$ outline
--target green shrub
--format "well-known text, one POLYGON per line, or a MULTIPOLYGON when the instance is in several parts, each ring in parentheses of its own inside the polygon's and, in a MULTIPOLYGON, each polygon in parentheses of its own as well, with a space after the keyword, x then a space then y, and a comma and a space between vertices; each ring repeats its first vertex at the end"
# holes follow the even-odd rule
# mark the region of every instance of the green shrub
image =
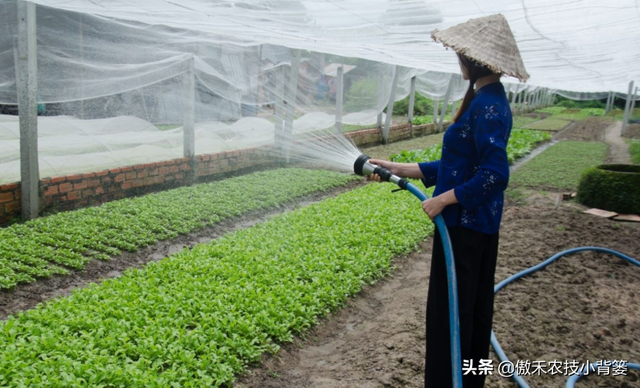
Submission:
POLYGON ((578 189, 577 200, 587 206, 622 213, 629 213, 640 214, 640 166, 628 165, 601 165, 596 167, 589 169, 582 175, 578 189))
MULTIPOLYGON (((417 93, 415 94, 414 111, 414 116, 424 116, 433 114, 433 101, 417 93)), ((393 113, 395 115, 408 115, 409 103, 409 95, 405 99, 398 101, 394 102, 393 113)))

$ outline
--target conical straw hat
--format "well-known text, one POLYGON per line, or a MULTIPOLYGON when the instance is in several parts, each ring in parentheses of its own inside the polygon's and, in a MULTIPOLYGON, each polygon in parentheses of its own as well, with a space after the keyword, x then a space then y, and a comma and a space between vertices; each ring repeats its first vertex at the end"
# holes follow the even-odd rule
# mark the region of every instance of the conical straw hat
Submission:
POLYGON ((458 53, 464 55, 489 68, 495 73, 500 73, 517 78, 525 82, 529 77, 524 65, 515 39, 507 21, 503 15, 496 14, 489 16, 470 20, 442 31, 433 30, 431 36, 436 42, 440 42, 446 47, 450 47, 458 53))

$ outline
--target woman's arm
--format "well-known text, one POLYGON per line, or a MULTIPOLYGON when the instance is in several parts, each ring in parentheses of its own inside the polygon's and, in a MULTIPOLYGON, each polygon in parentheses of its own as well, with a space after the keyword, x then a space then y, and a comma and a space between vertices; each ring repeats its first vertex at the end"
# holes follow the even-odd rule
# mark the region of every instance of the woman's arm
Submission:
MULTIPOLYGON (((418 163, 399 163, 381 160, 374 159, 370 159, 369 163, 377 165, 386 168, 391 171, 392 174, 402 177, 409 178, 423 179, 425 178, 421 169, 418 163)), ((380 181, 379 177, 376 175, 371 177, 373 180, 380 181)))

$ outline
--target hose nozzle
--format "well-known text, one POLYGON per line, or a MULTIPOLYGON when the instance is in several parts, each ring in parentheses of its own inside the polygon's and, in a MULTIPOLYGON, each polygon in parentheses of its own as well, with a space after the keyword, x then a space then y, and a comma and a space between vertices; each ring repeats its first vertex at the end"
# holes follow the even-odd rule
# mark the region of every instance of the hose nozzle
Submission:
POLYGON ((357 175, 364 176, 369 176, 373 174, 377 174, 383 181, 390 182, 397 184, 401 189, 406 189, 406 185, 408 181, 395 175, 388 169, 377 165, 372 164, 368 162, 371 158, 365 154, 361 154, 356 160, 354 164, 354 171, 357 175))

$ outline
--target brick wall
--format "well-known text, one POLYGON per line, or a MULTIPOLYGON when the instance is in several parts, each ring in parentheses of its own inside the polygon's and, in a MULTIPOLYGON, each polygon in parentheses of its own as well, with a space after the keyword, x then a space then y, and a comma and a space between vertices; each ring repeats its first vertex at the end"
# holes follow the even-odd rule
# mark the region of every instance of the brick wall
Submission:
MULTIPOLYGON (((197 177, 196 178, 188 157, 166 161, 116 168, 96 172, 56 177, 45 178, 40 181, 40 191, 45 209, 60 210, 68 210, 91 206, 115 200, 187 185, 197 180, 202 182, 215 179, 219 176, 258 166, 262 167, 273 162, 273 154, 271 146, 261 147, 196 156, 195 160, 197 177)), ((20 183, 0 185, 0 225, 20 216, 20 183)), ((390 128, 389 141, 393 142, 409 138, 413 135, 423 135, 435 132, 435 124, 429 124, 411 127, 409 123, 390 128)), ((380 144, 382 137, 381 129, 376 128, 346 133, 347 137, 351 138, 358 147, 368 146, 380 144)))
POLYGON ((20 200, 20 183, 11 183, 9 184, 0 185, 0 224, 8 221, 12 218, 19 215, 21 207, 20 200))

